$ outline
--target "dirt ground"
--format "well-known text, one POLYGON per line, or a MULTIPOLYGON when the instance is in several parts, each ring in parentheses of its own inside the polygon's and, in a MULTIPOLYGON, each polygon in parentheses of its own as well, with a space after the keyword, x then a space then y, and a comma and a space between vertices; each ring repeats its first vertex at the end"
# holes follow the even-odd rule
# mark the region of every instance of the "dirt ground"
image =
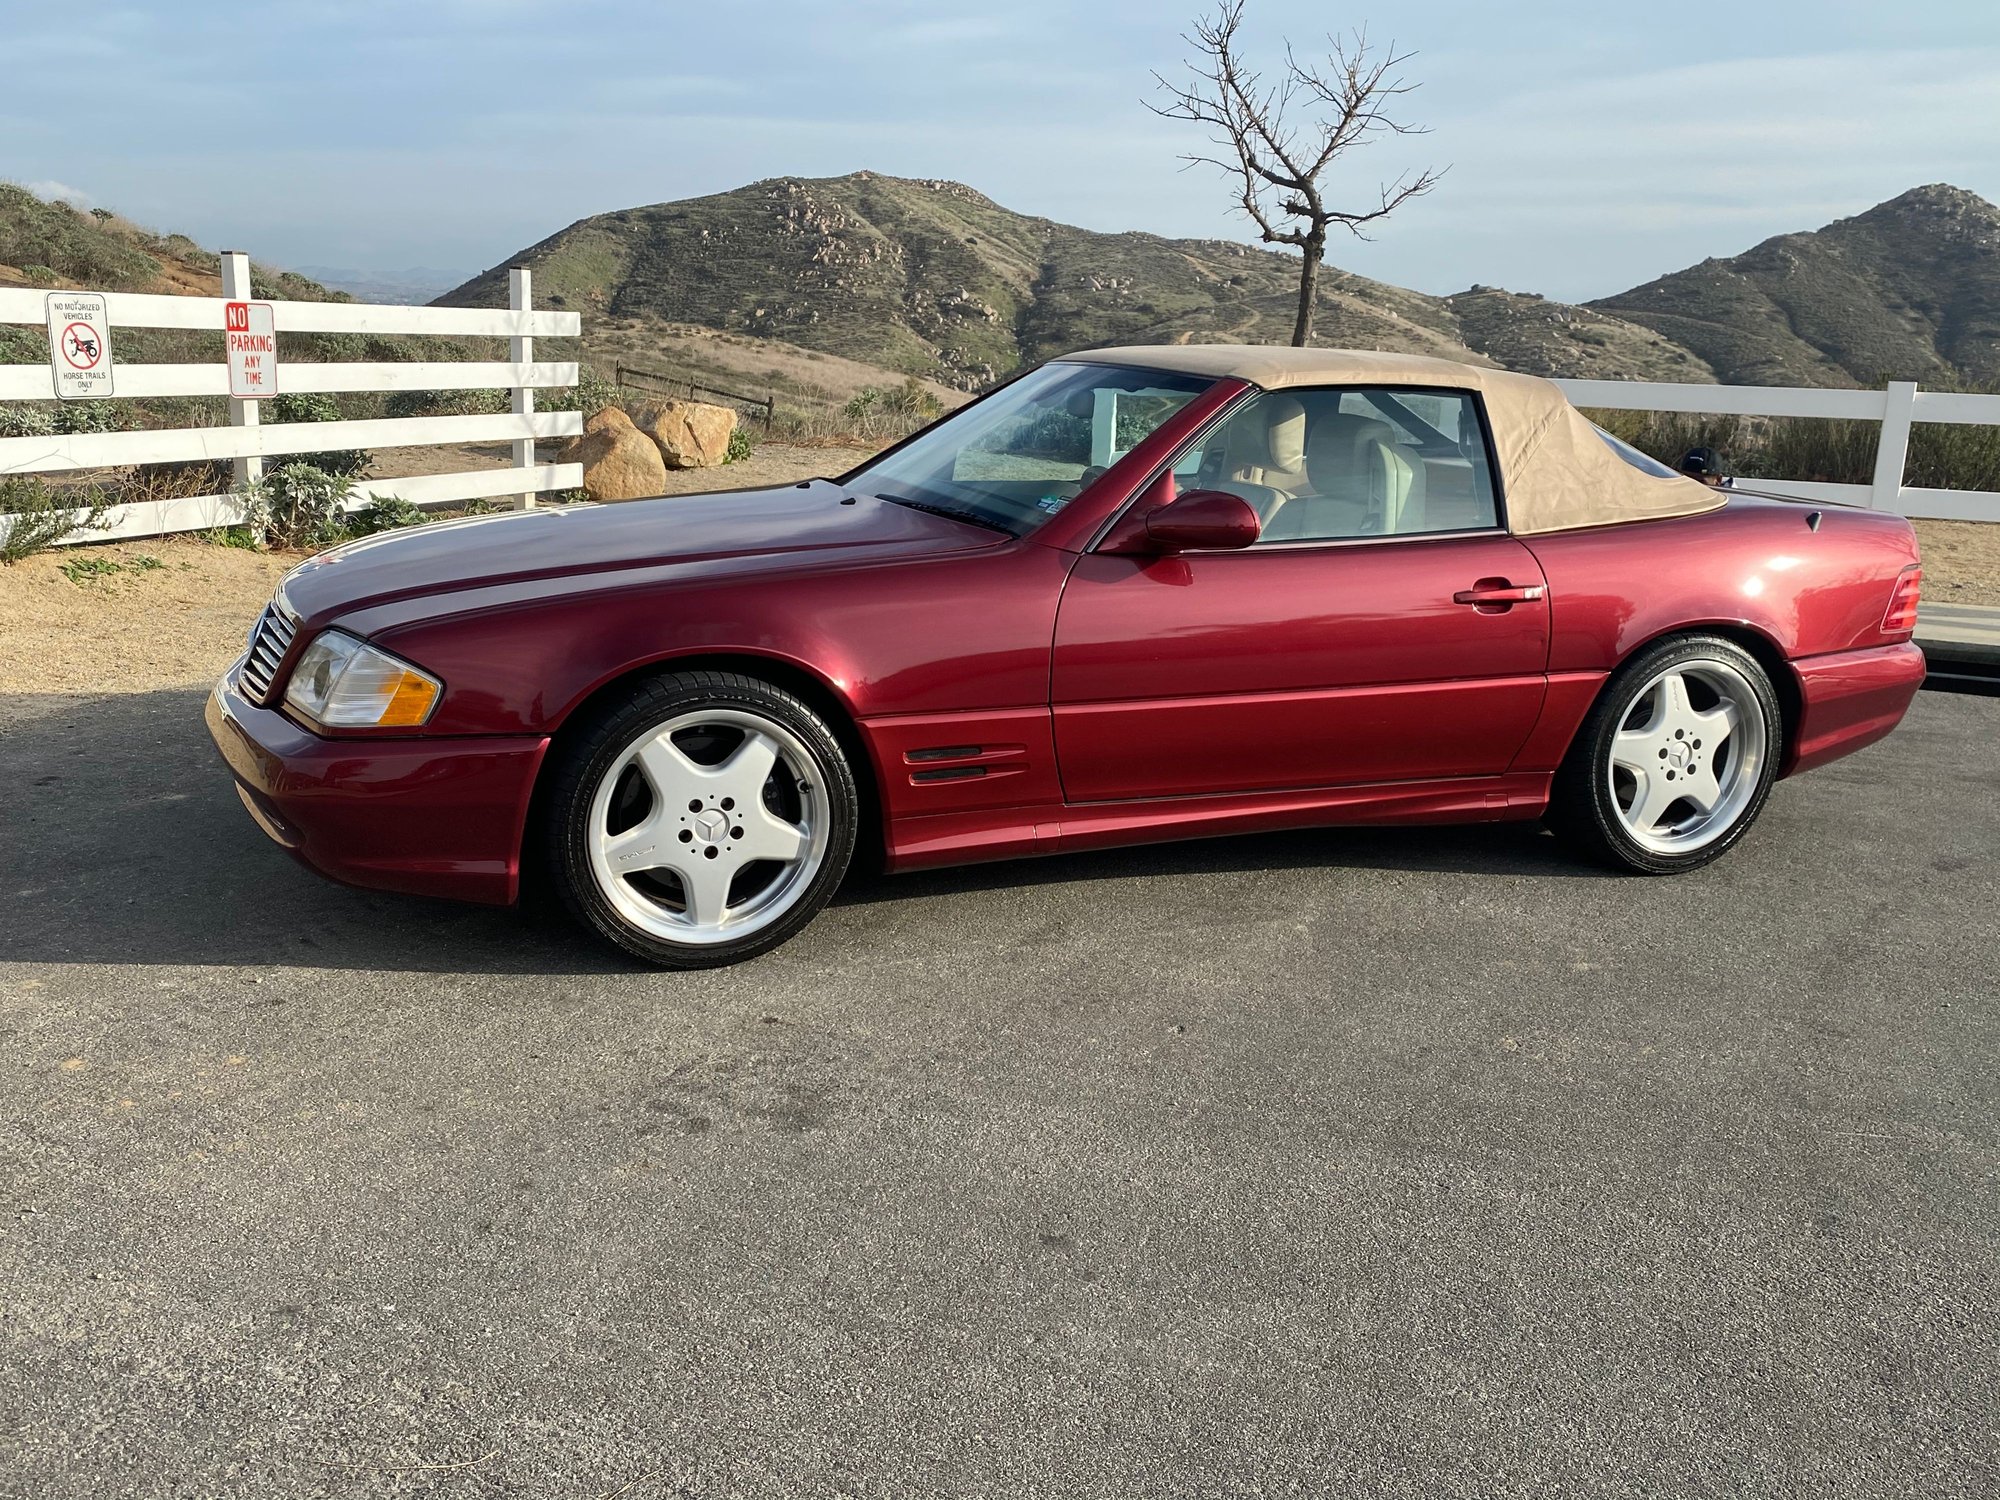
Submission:
POLYGON ((4 732, 18 695, 134 693, 199 683, 220 674, 241 650, 248 631, 282 575, 299 560, 298 554, 262 553, 181 538, 64 548, 0 568, 0 732, 4 732), (63 568, 114 563, 120 571, 72 579, 63 568))
POLYGON ((1918 534, 1924 572, 1922 595, 1926 601, 1938 604, 2000 606, 2000 523, 1918 519, 1912 523, 1918 534))

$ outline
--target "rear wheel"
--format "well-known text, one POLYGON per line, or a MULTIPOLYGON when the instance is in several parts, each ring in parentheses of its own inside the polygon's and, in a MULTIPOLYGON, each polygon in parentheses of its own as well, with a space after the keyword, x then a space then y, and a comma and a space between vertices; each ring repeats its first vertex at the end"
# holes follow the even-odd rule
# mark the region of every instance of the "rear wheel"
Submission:
POLYGON ((1782 736, 1782 716, 1766 671, 1748 652, 1721 637, 1691 636, 1661 642, 1639 654, 1611 679, 1556 778, 1548 818, 1551 828, 1583 852, 1621 868, 1648 874, 1676 873, 1711 862, 1740 840, 1761 811, 1775 777, 1782 736))
POLYGON ((834 736, 806 704, 768 683, 731 673, 691 672, 656 677, 585 726, 558 773, 549 803, 550 866, 566 903, 580 919, 626 951, 662 967, 695 968, 729 964, 775 947, 806 925, 831 896, 850 862, 860 808, 851 770, 834 736))

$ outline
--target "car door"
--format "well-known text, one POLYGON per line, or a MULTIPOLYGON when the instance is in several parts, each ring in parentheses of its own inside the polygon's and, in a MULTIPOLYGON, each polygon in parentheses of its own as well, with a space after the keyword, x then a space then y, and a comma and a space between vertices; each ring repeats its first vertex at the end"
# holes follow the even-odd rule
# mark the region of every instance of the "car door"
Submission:
POLYGON ((1479 399, 1457 391, 1346 388, 1259 394, 1175 461, 1181 485, 1228 489, 1248 499, 1264 519, 1264 537, 1247 549, 1147 557, 1088 552, 1071 572, 1058 613, 1052 664, 1052 707, 1064 796, 1072 803, 1495 775, 1504 772, 1537 720, 1544 691, 1550 627, 1545 581, 1531 552, 1504 532, 1479 399))

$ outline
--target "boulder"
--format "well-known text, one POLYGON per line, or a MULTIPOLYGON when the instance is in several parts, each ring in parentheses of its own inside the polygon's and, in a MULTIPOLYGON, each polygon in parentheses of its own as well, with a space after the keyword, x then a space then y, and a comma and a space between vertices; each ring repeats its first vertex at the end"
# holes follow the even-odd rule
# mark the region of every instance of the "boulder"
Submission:
POLYGON ((712 468, 726 462, 730 440, 739 419, 734 409, 694 401, 666 400, 646 403, 634 412, 638 428, 653 439, 668 469, 712 468))
POLYGON ((558 462, 580 462, 584 468, 584 489, 593 501, 609 502, 658 497, 666 486, 666 468, 659 448, 620 408, 607 406, 586 420, 584 434, 565 445, 558 455, 558 462))

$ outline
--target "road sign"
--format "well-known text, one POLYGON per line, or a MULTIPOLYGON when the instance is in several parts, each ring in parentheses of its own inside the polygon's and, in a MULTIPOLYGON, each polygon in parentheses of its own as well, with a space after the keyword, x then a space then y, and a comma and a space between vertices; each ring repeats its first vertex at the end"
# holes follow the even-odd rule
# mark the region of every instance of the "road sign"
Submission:
POLYGON ((106 295, 89 292, 50 292, 46 299, 47 322, 56 395, 63 400, 103 398, 113 396, 113 365, 106 295))
POLYGON ((273 309, 270 303, 231 301, 226 304, 227 358, 230 396, 241 399, 269 398, 277 394, 277 350, 273 309))

